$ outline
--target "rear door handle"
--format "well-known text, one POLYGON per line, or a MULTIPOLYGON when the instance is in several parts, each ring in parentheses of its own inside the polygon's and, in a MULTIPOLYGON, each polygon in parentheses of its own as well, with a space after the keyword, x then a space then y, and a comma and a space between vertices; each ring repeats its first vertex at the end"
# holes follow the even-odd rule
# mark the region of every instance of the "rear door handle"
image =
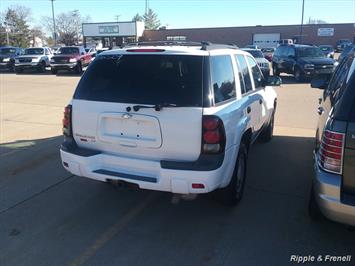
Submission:
POLYGON ((321 115, 323 114, 324 110, 324 108, 322 107, 318 107, 318 114, 321 115))
POLYGON ((247 108, 247 113, 249 114, 251 111, 251 107, 249 105, 247 108))

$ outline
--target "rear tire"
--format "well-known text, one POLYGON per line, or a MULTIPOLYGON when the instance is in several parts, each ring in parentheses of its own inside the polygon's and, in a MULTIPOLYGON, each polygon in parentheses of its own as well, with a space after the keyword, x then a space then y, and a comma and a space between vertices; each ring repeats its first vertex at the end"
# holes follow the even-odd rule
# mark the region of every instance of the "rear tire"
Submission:
POLYGON ((244 190, 246 177, 247 157, 247 148, 245 144, 241 142, 241 144, 238 154, 237 160, 233 174, 230 182, 227 187, 221 189, 217 191, 217 195, 219 200, 225 205, 230 206, 236 206, 240 201, 242 199, 244 190))
POLYGON ((270 121, 267 127, 262 131, 260 135, 260 139, 264 142, 268 142, 272 140, 274 128, 274 116, 275 113, 274 110, 270 121))

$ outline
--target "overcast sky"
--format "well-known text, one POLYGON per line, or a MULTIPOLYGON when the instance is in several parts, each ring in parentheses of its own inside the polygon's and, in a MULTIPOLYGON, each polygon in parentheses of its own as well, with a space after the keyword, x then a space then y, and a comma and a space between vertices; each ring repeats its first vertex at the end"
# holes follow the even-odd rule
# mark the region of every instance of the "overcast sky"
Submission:
MULTIPOLYGON (((149 5, 157 14, 162 24, 170 28, 212 27, 235 26, 272 25, 300 24, 301 20, 302 0, 223 0, 219 1, 215 0, 150 0, 149 5)), ((143 14, 145 9, 145 0, 133 0, 129 1, 119 0, 54 0, 55 12, 58 13, 78 9, 83 16, 89 15, 93 22, 107 22, 116 20, 115 16, 119 14, 119 21, 130 21, 136 13, 143 14)), ((309 18, 325 20, 330 23, 355 23, 355 0, 305 0, 305 10, 304 21, 307 22, 309 18)), ((1 0, 0 9, 2 11, 6 10, 9 6, 22 5, 31 8, 33 21, 30 24, 37 25, 41 25, 41 16, 51 16, 51 4, 50 0, 1 0)))

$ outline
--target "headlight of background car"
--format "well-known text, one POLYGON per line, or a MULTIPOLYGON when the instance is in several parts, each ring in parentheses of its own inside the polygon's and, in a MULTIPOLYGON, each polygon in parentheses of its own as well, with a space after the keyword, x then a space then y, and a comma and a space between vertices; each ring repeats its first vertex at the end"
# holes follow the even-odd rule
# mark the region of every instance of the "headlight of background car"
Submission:
POLYGON ((339 62, 338 61, 334 61, 334 67, 338 66, 339 62))
POLYGON ((15 63, 19 63, 19 59, 16 58, 15 61, 15 63))
POLYGON ((9 62, 10 60, 10 58, 5 58, 4 57, 3 62, 9 62))
POLYGON ((77 61, 77 59, 73 58, 72 58, 68 61, 71 63, 76 63, 77 61))
POLYGON ((40 58, 32 58, 32 62, 39 62, 40 58))
POLYGON ((55 62, 54 59, 50 59, 50 63, 54 63, 55 62))
POLYGON ((305 64, 304 67, 304 69, 314 69, 314 65, 312 64, 305 64))

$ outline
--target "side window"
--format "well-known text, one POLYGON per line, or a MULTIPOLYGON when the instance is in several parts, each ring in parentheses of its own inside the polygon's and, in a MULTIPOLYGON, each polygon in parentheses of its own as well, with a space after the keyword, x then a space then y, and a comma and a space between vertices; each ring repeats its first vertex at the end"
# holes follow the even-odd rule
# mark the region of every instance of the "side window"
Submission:
POLYGON ((258 89, 263 87, 262 83, 263 77, 263 76, 257 64, 253 58, 249 56, 247 56, 248 63, 252 71, 253 80, 254 80, 255 89, 258 89))
POLYGON ((253 90, 251 79, 249 72, 247 63, 245 57, 242 55, 236 55, 236 58, 239 66, 242 73, 245 86, 245 91, 246 93, 252 90, 253 90))
POLYGON ((212 84, 213 86, 215 103, 222 102, 232 98, 236 98, 235 80, 232 62, 229 54, 224 56, 211 56, 211 64, 212 84))
POLYGON ((237 61, 237 56, 235 57, 236 59, 236 63, 238 68, 238 72, 240 84, 241 92, 242 95, 246 93, 247 92, 246 89, 243 75, 241 66, 240 65, 238 59, 237 61))
POLYGON ((49 55, 50 54, 48 49, 46 47, 45 49, 45 55, 49 55))
POLYGON ((348 60, 349 61, 344 61, 342 65, 340 65, 330 82, 330 83, 326 92, 326 96, 329 96, 332 104, 333 105, 341 98, 342 94, 343 94, 347 79, 347 76, 351 67, 351 65, 352 61, 348 60))

